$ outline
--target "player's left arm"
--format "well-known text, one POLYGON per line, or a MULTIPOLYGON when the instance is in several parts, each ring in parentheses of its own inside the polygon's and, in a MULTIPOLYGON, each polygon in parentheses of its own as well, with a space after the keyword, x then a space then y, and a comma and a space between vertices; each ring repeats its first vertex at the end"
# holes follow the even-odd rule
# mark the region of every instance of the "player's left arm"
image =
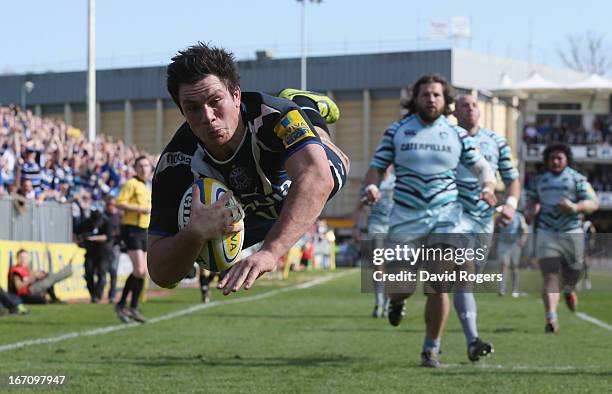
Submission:
POLYGON ((484 200, 491 206, 495 206, 496 202, 495 192, 496 180, 495 175, 491 167, 484 157, 476 150, 476 143, 472 137, 468 136, 466 132, 462 130, 459 134, 461 140, 462 148, 460 158, 460 162, 474 174, 478 178, 482 188, 480 199, 484 200))
POLYGON ((512 221, 518 206, 521 190, 519 175, 518 171, 512 161, 512 155, 511 150, 505 139, 501 137, 497 137, 497 144, 499 153, 498 170, 502 179, 506 186, 506 192, 505 201, 501 208, 501 214, 499 217, 499 222, 502 227, 508 226, 512 221))
POLYGON ((566 214, 572 214, 577 213, 590 214, 599 209, 599 201, 593 188, 586 178, 578 179, 576 186, 577 196, 578 202, 573 202, 565 198, 561 200, 559 206, 562 212, 566 214))
POLYGON ((314 223, 321 212, 333 188, 334 184, 325 152, 322 146, 316 142, 306 145, 291 155, 285 163, 285 167, 292 182, 278 220, 273 226, 264 240, 263 246, 259 251, 235 264, 224 278, 218 285, 225 295, 238 291, 244 284, 244 289, 248 290, 259 276, 274 269, 278 262, 304 233, 306 229, 314 223))

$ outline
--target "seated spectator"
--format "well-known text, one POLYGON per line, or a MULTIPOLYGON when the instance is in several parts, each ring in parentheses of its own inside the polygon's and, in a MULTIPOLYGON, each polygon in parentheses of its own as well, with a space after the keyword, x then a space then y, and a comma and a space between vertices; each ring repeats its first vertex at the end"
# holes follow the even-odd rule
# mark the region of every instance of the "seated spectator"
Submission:
POLYGON ((56 273, 49 273, 42 271, 37 271, 31 272, 27 265, 29 256, 27 251, 20 249, 16 255, 16 263, 9 269, 8 286, 9 293, 18 296, 23 303, 32 304, 63 303, 56 295, 53 286, 57 283, 71 276, 72 272, 72 267, 68 265, 56 273))

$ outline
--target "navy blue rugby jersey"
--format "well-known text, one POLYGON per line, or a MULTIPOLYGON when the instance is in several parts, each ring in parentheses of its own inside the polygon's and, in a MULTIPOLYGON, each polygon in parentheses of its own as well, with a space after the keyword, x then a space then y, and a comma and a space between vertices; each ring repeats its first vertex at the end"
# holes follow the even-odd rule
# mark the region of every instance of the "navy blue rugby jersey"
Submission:
POLYGON ((233 192, 245 211, 245 229, 263 220, 274 220, 278 218, 291 183, 284 166, 285 161, 293 154, 305 146, 312 143, 321 144, 319 136, 305 113, 294 102, 257 92, 242 92, 241 103, 241 114, 246 130, 238 149, 230 159, 221 162, 213 158, 185 123, 180 127, 162 153, 154 173, 152 195, 152 209, 149 233, 153 235, 171 236, 178 232, 178 210, 182 196, 195 180, 201 177, 210 177, 221 181, 233 192))

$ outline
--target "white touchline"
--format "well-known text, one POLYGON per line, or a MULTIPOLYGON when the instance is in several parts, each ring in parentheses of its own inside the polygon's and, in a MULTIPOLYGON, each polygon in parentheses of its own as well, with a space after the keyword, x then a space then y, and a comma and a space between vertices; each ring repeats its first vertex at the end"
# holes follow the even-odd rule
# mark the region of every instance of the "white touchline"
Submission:
POLYGON ((468 368, 487 369, 512 370, 539 371, 574 371, 579 372, 587 370, 598 370, 605 369, 605 365, 581 365, 577 366, 563 365, 529 365, 523 364, 511 365, 491 364, 487 364, 486 361, 482 361, 483 363, 470 364, 466 363, 444 363, 440 366, 443 368, 463 368, 470 367, 468 368))
POLYGON ((575 315, 581 319, 594 324, 609 331, 612 331, 612 325, 610 325, 602 321, 592 317, 584 313, 580 312, 576 312, 575 315))
POLYGON ((74 332, 52 337, 35 339, 22 341, 4 345, 0 345, 0 352, 36 345, 54 343, 78 337, 86 337, 102 335, 112 332, 134 327, 147 326, 163 321, 190 314, 200 310, 211 308, 217 306, 234 304, 254 301, 270 297, 282 293, 309 288, 347 275, 355 271, 354 269, 338 274, 332 274, 321 277, 296 285, 284 288, 269 291, 250 297, 245 297, 221 301, 215 301, 205 304, 195 305, 187 308, 150 319, 143 325, 139 323, 120 324, 98 328, 86 331, 74 332))

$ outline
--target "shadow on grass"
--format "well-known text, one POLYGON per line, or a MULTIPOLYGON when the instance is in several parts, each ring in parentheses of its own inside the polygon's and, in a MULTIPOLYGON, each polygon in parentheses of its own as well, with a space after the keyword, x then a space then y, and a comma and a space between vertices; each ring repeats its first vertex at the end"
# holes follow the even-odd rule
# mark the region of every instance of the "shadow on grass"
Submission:
POLYGON ((170 355, 161 355, 154 357, 123 356, 105 357, 95 361, 87 361, 84 363, 91 364, 108 365, 108 363, 148 367, 161 368, 172 366, 199 366, 249 368, 272 367, 292 366, 303 367, 345 367, 349 364, 354 363, 358 359, 341 355, 326 355, 307 357, 245 357, 237 355, 223 357, 215 356, 213 357, 202 354, 180 356, 170 355))
POLYGON ((114 321, 102 321, 98 322, 86 321, 81 321, 81 322, 72 320, 70 321, 59 321, 35 319, 29 318, 27 316, 23 317, 12 317, 9 319, 0 321, 0 328, 4 325, 19 326, 35 326, 39 327, 58 326, 65 326, 76 327, 77 329, 84 328, 95 328, 106 325, 114 323, 114 321))
POLYGON ((353 320, 374 320, 367 315, 355 314, 350 315, 348 314, 305 314, 295 315, 273 314, 256 314, 238 313, 208 312, 206 316, 210 317, 225 318, 248 319, 273 319, 292 320, 315 319, 340 319, 344 320, 348 319, 353 320))

